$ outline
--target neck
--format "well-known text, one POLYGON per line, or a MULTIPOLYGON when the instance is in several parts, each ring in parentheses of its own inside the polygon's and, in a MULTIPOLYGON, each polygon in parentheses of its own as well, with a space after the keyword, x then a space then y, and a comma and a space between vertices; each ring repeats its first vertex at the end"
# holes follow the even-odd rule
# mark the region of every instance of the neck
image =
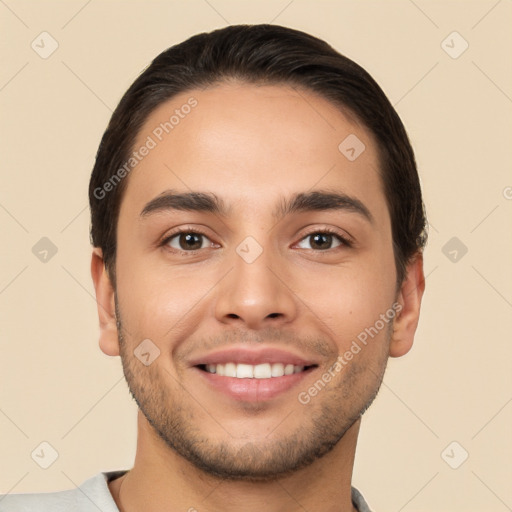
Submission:
POLYGON ((330 452, 307 467, 286 476, 263 482, 231 481, 223 480, 204 473, 170 449, 154 431, 139 410, 137 449, 134 466, 129 472, 108 484, 120 512, 133 512, 139 510, 150 512, 175 512, 182 511, 209 512, 220 510, 231 512, 242 510, 249 512, 265 510, 269 512, 295 512, 307 510, 311 512, 356 512, 351 500, 351 481, 360 420, 355 422, 330 452))

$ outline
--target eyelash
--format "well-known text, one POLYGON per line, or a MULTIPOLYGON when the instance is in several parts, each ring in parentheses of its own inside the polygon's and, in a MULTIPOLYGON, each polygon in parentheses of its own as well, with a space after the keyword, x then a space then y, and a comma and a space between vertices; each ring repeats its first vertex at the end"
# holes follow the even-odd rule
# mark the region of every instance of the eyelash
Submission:
MULTIPOLYGON (((318 229, 311 231, 303 236, 300 241, 301 241, 310 236, 316 234, 327 234, 332 235, 340 241, 342 245, 349 248, 353 246, 352 242, 347 237, 342 235, 334 229, 328 228, 318 229)), ((325 252, 342 248, 341 246, 330 249, 314 251, 317 252, 325 252)))
MULTIPOLYGON (((315 234, 327 234, 335 236, 340 241, 342 245, 334 248, 323 250, 310 249, 318 253, 327 252, 343 248, 343 246, 350 248, 354 245, 347 237, 339 234, 336 230, 328 228, 319 229, 313 230, 303 236, 299 241, 299 242, 315 234)), ((172 233, 161 241, 159 245, 162 247, 166 247, 170 240, 181 234, 194 234, 201 235, 209 239, 207 234, 196 228, 192 229, 182 229, 172 233)), ((203 249, 185 251, 167 247, 172 252, 188 256, 193 256, 203 249)))

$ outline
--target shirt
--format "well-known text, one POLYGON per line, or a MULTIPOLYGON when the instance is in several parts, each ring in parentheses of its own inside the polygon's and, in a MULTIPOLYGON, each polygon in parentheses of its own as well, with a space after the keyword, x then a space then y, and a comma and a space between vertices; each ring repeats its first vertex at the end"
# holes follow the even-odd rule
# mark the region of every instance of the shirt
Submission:
MULTIPOLYGON (((108 488, 108 482, 125 474, 127 470, 118 470, 120 471, 102 472, 87 480, 75 489, 54 492, 40 493, 25 493, 0 495, 0 512, 99 512, 120 512, 108 488)), ((352 487, 352 501, 358 512, 372 512, 361 494, 356 488, 352 487)))

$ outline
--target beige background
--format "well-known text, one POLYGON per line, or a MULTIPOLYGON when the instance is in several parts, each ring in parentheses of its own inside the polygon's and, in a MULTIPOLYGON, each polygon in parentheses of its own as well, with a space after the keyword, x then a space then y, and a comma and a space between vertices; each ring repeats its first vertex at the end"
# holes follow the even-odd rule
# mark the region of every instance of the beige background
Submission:
MULTIPOLYGON (((1 0, 0 45, 1 160, 0 217, 2 239, 0 277, 0 492, 47 491, 73 487, 99 471, 128 468, 133 461, 136 437, 135 408, 123 378, 119 359, 106 357, 98 348, 96 310, 89 270, 87 186, 97 146, 113 108, 134 78, 160 51, 196 33, 232 24, 272 22, 311 32, 364 66, 382 86, 404 121, 416 151, 430 224, 430 238, 426 253, 427 290, 415 346, 406 357, 391 361, 379 396, 363 420, 353 481, 377 512, 448 511, 512 511, 512 321, 512 175, 511 171, 512 99, 512 1, 279 1, 253 2, 216 0, 132 2, 101 1, 36 2, 1 0), (47 469, 40 468, 30 455, 45 440, 58 451, 58 459, 47 469), (48 59, 41 58, 30 46, 46 30, 60 45, 48 59), (470 46, 456 59, 447 54, 440 43, 455 30, 470 46), (31 249, 43 237, 48 237, 59 251, 44 264, 31 249), (454 236, 469 249, 454 262, 453 246, 444 246, 454 236), (446 464, 460 462, 464 449, 470 457, 456 470, 446 464), (454 440, 461 446, 443 451, 454 440)), ((453 35, 447 41, 452 53, 462 49, 463 40, 453 35)))

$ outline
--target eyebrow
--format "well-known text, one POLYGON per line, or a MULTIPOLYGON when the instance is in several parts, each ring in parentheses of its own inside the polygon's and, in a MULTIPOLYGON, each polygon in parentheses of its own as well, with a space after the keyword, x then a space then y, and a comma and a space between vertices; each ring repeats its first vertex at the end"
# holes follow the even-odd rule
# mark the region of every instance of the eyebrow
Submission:
MULTIPOLYGON (((297 193, 288 198, 281 198, 272 215, 274 219, 279 220, 290 214, 311 211, 345 211, 358 214, 373 224, 373 217, 367 207, 357 198, 338 192, 318 190, 301 193, 297 193)), ((158 212, 171 210, 186 211, 197 211, 210 213, 225 217, 229 217, 231 209, 227 207, 224 201, 212 192, 178 192, 171 190, 167 190, 147 203, 141 212, 140 217, 144 218, 158 212)))

